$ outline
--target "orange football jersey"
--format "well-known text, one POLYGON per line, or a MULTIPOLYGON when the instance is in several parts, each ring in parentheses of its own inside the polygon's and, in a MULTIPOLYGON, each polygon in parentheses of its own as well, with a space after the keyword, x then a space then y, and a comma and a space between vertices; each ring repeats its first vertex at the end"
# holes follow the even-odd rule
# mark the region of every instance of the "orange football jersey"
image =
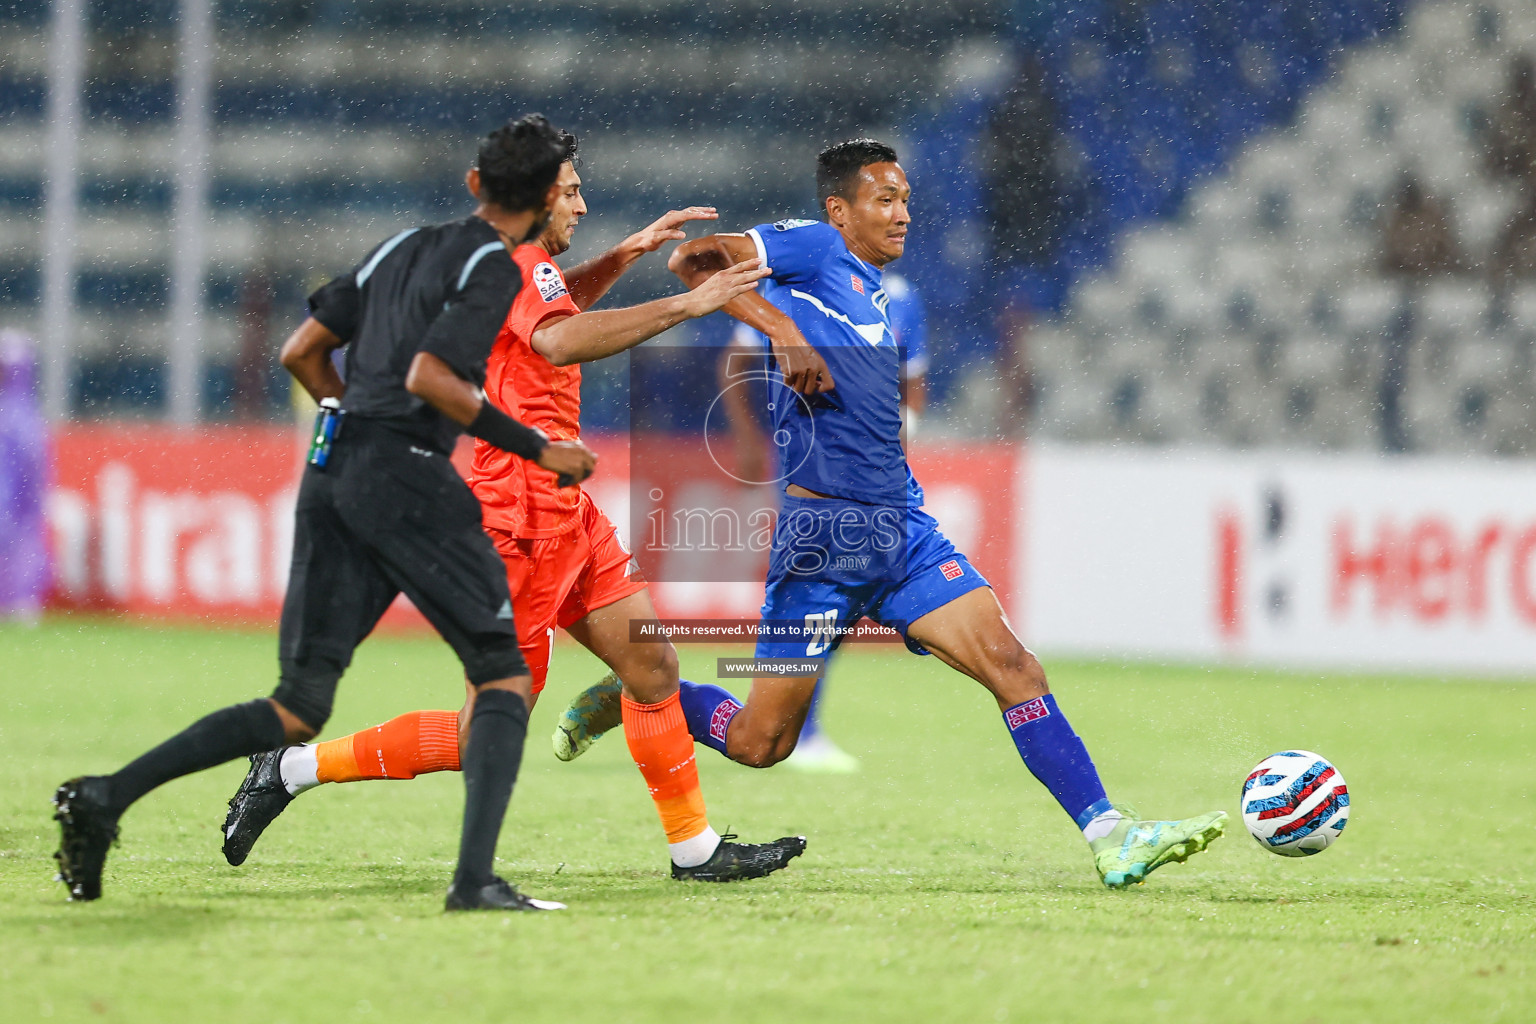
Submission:
MULTIPOLYGON (((542 247, 525 243, 512 253, 524 283, 495 342, 487 366, 485 394, 499 408, 522 423, 541 429, 553 440, 579 439, 581 366, 556 367, 532 348, 531 339, 536 330, 551 317, 579 314, 562 274, 542 247)), ((475 443, 469 484, 482 504, 484 524, 522 538, 555 537, 579 526, 580 488, 557 488, 555 474, 479 439, 475 443)))

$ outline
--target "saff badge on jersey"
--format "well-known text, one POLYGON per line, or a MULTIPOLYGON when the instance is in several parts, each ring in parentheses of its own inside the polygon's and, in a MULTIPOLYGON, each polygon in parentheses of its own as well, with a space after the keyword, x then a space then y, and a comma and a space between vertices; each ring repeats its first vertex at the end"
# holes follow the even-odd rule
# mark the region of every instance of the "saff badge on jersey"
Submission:
POLYGON ((568 294, 568 290, 558 269, 551 262, 542 262, 533 269, 532 274, 533 281, 544 302, 548 303, 568 294))

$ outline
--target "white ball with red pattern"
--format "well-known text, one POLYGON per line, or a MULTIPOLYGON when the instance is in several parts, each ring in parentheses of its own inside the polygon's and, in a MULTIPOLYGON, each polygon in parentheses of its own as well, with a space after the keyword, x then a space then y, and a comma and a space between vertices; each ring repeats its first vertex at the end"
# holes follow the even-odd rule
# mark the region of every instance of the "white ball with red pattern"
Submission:
POLYGON ((1292 750, 1276 753, 1264 759, 1247 777, 1242 787, 1241 810, 1245 825, 1260 845, 1271 852, 1285 856, 1309 856, 1325 850, 1342 832, 1349 818, 1350 796, 1342 775, 1328 760, 1310 751, 1292 750))

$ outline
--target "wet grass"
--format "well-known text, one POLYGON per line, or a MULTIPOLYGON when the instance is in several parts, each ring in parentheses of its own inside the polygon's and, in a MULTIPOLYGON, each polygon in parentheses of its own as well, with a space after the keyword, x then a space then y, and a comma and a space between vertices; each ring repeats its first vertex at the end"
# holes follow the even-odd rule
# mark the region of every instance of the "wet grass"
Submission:
MULTIPOLYGON (((70 906, 52 875, 48 795, 66 775, 109 770, 209 709, 271 689, 276 647, 270 634, 148 629, 89 619, 53 619, 37 629, 0 628, 6 709, 0 731, 0 1019, 150 1021, 847 1021, 1389 1021, 1529 1020, 1536 955, 1536 809, 1530 779, 1536 765, 1535 686, 1518 683, 1047 662, 1063 708, 1091 746, 1111 794, 1157 816, 1236 807, 1237 784, 1263 754, 1301 745, 1338 763, 1354 795, 1350 830, 1332 850, 1301 862, 1271 856, 1237 829, 1200 856, 1122 894, 1101 889, 1076 830, 1021 767, 995 711, 977 688, 934 663, 889 649, 855 648, 838 664, 826 714, 837 739, 864 760, 860 775, 826 778, 740 768, 698 748, 713 824, 752 839, 803 831, 810 850, 777 877, 725 888, 669 882, 659 827, 622 742, 606 741, 571 766, 554 762, 545 739, 560 702, 598 666, 574 647, 558 650, 548 701, 536 710, 525 771, 502 842, 503 873, 534 894, 570 902, 567 914, 445 916, 439 908, 456 847, 462 792, 457 775, 321 789, 292 805, 241 870, 223 864, 217 827, 242 770, 234 764, 165 787, 129 812, 98 904, 70 906)), ((434 640, 378 638, 365 645, 343 686, 330 736, 421 706, 455 707, 461 686, 449 651, 434 640)), ((683 648, 684 672, 710 673, 717 649, 683 648)))

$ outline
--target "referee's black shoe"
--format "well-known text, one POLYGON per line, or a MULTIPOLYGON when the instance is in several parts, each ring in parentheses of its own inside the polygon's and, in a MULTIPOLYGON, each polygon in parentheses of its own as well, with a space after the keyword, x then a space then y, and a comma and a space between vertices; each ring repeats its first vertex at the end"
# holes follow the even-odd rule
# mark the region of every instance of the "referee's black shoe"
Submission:
POLYGON ((251 766, 235 795, 228 803, 229 810, 224 823, 223 853, 229 865, 238 866, 244 863, 254 845, 265 829, 294 799, 283 784, 280 767, 286 747, 250 756, 251 766))
POLYGON ((691 867, 681 867, 673 862, 671 875, 674 880, 716 882, 729 882, 766 876, 786 866, 791 859, 800 855, 806 849, 806 839, 802 836, 784 837, 766 844, 745 844, 732 842, 737 836, 726 833, 710 858, 702 864, 691 867))
POLYGON ((445 905, 445 911, 490 910, 531 911, 562 910, 567 909, 565 904, 553 901, 540 900, 524 895, 502 878, 494 876, 489 884, 477 887, 469 883, 456 883, 449 888, 445 905))
POLYGON ((61 847, 54 855, 59 867, 58 878, 68 888, 71 901, 92 901, 101 897, 101 877, 107 853, 118 837, 118 815, 109 810, 109 781, 104 777, 85 776, 69 780, 59 787, 53 799, 56 810, 54 818, 61 826, 61 847))

